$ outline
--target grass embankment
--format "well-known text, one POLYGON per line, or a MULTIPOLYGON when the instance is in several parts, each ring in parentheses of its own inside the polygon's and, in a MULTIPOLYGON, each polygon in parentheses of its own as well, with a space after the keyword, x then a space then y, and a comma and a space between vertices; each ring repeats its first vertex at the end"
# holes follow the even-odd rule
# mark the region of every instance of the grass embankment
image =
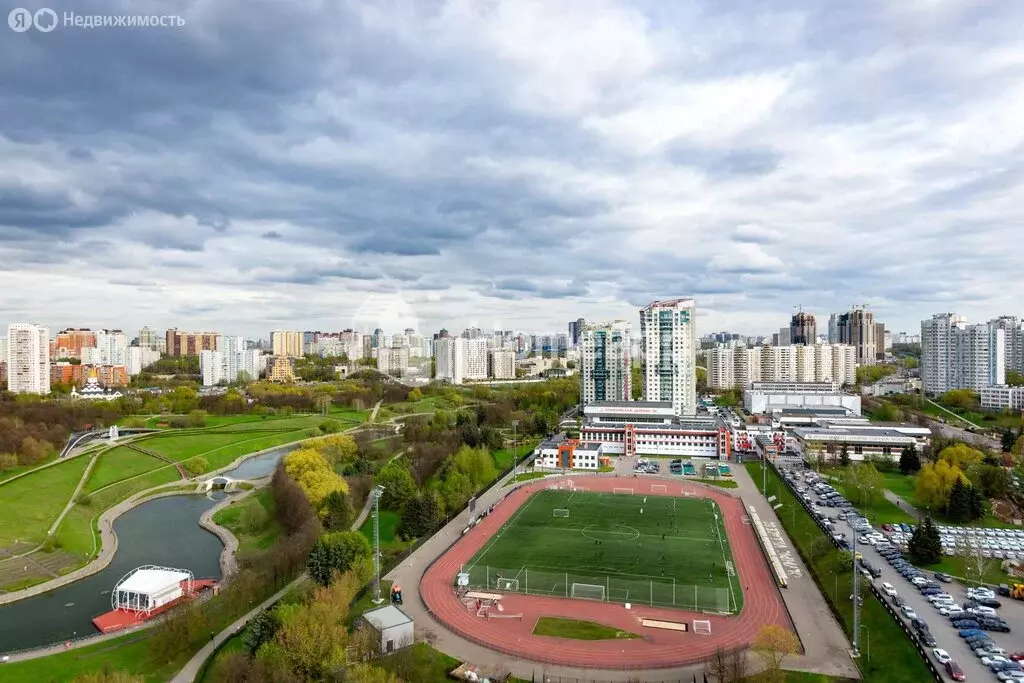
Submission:
POLYGON ((536 438, 531 440, 521 440, 516 448, 508 448, 492 451, 491 454, 496 468, 500 473, 512 466, 514 461, 521 463, 527 456, 531 455, 539 442, 536 438))
MULTIPOLYGON (((401 513, 396 511, 380 509, 380 522, 379 531, 382 547, 393 546, 401 546, 405 544, 397 535, 397 529, 400 523, 401 517, 401 513)), ((372 543, 374 534, 374 522, 372 510, 360 528, 360 532, 372 543)))
POLYGON ((84 672, 99 672, 108 667, 133 675, 142 677, 148 683, 164 683, 172 678, 176 672, 182 668, 189 657, 184 657, 163 667, 154 667, 147 651, 147 633, 127 635, 107 641, 32 660, 3 664, 2 680, 6 683, 46 683, 72 680, 84 672))
POLYGON ((534 635, 583 640, 605 640, 632 639, 641 637, 637 634, 619 630, 596 622, 570 619, 547 617, 540 617, 533 631, 534 635))
POLYGON ((520 473, 509 479, 503 486, 508 486, 527 481, 538 479, 547 476, 552 473, 546 472, 527 472, 523 473, 520 473))
POLYGON ((863 515, 874 525, 900 523, 915 524, 919 521, 912 515, 900 508, 880 494, 870 505, 862 504, 838 479, 834 479, 829 482, 845 497, 852 502, 863 515))
MULTIPOLYGON (((817 541, 828 538, 774 471, 769 469, 767 476, 767 494, 777 496, 777 502, 782 504, 778 517, 794 545, 812 572, 822 593, 831 605, 848 637, 852 634, 853 617, 852 604, 848 597, 852 592, 852 572, 836 563, 836 549, 814 556, 811 551, 817 541)), ((908 683, 931 680, 931 674, 906 634, 876 598, 869 594, 860 612, 861 624, 867 627, 871 635, 871 659, 861 658, 859 664, 865 683, 908 683)), ((745 465, 752 477, 761 478, 760 462, 749 462, 745 465)), ((818 542, 816 548, 830 547, 818 542)))
POLYGON ((737 482, 731 479, 718 479, 698 478, 696 479, 688 479, 685 481, 691 481, 708 485, 729 489, 737 488, 738 486, 737 482))
POLYGON ((0 506, 3 522, 0 526, 0 548, 17 542, 39 544, 45 539, 48 528, 64 508, 82 477, 90 460, 87 456, 72 459, 66 462, 52 466, 0 486, 0 506))
POLYGON ((212 518, 215 523, 227 529, 239 540, 239 551, 265 550, 275 543, 282 530, 275 518, 275 504, 270 488, 264 488, 218 511, 212 518))

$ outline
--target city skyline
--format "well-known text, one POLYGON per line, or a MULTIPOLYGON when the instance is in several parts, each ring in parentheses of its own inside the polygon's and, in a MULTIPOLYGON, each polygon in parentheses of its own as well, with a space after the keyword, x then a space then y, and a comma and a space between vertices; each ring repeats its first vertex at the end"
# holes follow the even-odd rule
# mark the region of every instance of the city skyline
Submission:
MULTIPOLYGON (((700 328, 753 333, 782 326, 797 303, 820 318, 863 302, 895 331, 910 331, 935 310, 974 310, 978 319, 1017 312, 1015 253, 1005 248, 1024 217, 1016 104, 1024 93, 1014 60, 1024 8, 1018 3, 853 4, 838 15, 829 8, 720 5, 705 13, 674 3, 645 3, 641 8, 610 0, 586 5, 567 2, 428 5, 387 12, 368 5, 297 3, 251 11, 230 1, 190 13, 181 30, 8 34, 0 46, 2 132, 0 136, 0 324, 28 319, 53 328, 102 307, 105 325, 225 329, 249 337, 280 327, 343 328, 378 309, 366 297, 396 295, 423 329, 443 326, 553 330, 571 319, 618 320, 653 299, 683 294, 698 299, 700 328)), ((87 0, 74 10, 99 15, 110 8, 87 0)))

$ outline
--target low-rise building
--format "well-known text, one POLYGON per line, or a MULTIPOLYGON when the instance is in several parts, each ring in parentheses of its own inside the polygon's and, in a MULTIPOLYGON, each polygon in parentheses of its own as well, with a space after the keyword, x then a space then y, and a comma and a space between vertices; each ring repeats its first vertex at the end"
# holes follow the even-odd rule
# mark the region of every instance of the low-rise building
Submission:
POLYGON ((546 448, 542 454, 535 456, 533 467, 543 469, 569 469, 597 471, 602 465, 602 461, 607 459, 604 456, 604 444, 597 442, 580 441, 573 439, 564 439, 552 448, 546 448))
POLYGON ((911 446, 920 451, 930 444, 932 435, 930 429, 909 423, 888 423, 870 422, 863 418, 822 419, 812 426, 795 428, 792 432, 798 449, 808 461, 821 460, 828 461, 839 460, 844 446, 851 461, 863 460, 869 456, 881 456, 898 459, 904 447, 911 446))
POLYGON ((837 382, 829 382, 799 383, 795 382, 755 382, 744 394, 744 407, 747 412, 753 414, 768 414, 774 411, 796 408, 843 408, 857 416, 861 415, 861 396, 839 391, 837 382))
POLYGON ((888 377, 871 384, 861 386, 861 393, 865 395, 878 397, 899 394, 912 393, 921 389, 921 382, 919 378, 911 377, 888 377))
POLYGON ((1010 410, 1015 411, 1024 409, 1024 386, 990 385, 981 388, 979 392, 981 407, 987 410, 995 411, 1010 410))
POLYGON ((414 620, 397 606, 392 604, 383 606, 366 612, 361 616, 362 621, 376 632, 379 639, 379 653, 386 654, 414 644, 414 620))
POLYGON ((267 375, 267 380, 273 382, 291 382, 295 381, 294 366, 294 358, 283 356, 276 355, 268 357, 266 369, 267 375))
POLYGON ((584 422, 580 430, 581 441, 603 443, 602 455, 645 455, 706 457, 728 459, 732 452, 730 428, 722 420, 712 417, 677 417, 670 402, 594 402, 584 408, 584 422))

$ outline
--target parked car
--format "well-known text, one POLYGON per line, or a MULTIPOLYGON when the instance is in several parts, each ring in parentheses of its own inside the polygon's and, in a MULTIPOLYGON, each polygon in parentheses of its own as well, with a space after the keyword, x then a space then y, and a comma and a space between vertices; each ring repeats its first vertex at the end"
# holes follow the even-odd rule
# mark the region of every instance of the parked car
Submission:
POLYGON ((955 681, 965 681, 966 677, 962 669, 955 660, 951 659, 944 664, 947 674, 955 681))
POLYGON ((949 583, 953 580, 951 576, 945 573, 941 572, 935 572, 933 576, 936 579, 944 583, 949 583))
POLYGON ((945 650, 938 648, 933 648, 932 653, 935 658, 940 664, 944 665, 948 662, 952 661, 952 657, 945 650))
POLYGON ((980 624, 976 621, 971 619, 964 619, 960 618, 962 619, 953 620, 952 625, 956 628, 960 630, 967 629, 976 629, 980 628, 980 624))
POLYGON ((881 585, 882 591, 887 595, 891 596, 896 596, 897 592, 891 584, 887 582, 883 582, 881 585))

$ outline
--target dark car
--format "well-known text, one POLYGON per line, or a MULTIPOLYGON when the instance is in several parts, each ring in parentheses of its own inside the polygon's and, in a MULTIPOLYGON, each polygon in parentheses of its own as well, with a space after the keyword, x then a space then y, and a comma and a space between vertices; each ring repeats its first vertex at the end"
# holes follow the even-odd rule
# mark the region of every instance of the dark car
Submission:
POLYGON ((986 635, 982 630, 974 628, 976 629, 963 629, 958 632, 958 634, 960 637, 965 639, 974 636, 982 636, 986 635))
POLYGON ((1001 607, 1002 603, 998 600, 993 598, 976 598, 972 601, 980 605, 997 609, 1001 607))
POLYGON ((912 625, 918 633, 928 632, 929 630, 928 624, 920 618, 916 618, 910 621, 912 625))
POLYGON ((980 628, 980 624, 976 621, 971 619, 960 619, 952 622, 952 625, 956 628, 960 630, 969 629, 976 629, 980 628))
POLYGON ((1006 633, 1011 632, 1011 628, 1004 622, 1000 622, 998 623, 989 623, 981 624, 981 628, 987 631, 1006 633))
POLYGON ((919 639, 925 647, 935 647, 937 644, 934 638, 931 633, 927 631, 919 634, 919 639))
POLYGON ((941 594, 943 591, 939 588, 930 587, 926 587, 921 589, 921 594, 925 596, 936 595, 941 594))
POLYGON ((962 669, 955 660, 950 660, 946 662, 945 667, 948 674, 954 681, 965 681, 966 677, 962 669))

